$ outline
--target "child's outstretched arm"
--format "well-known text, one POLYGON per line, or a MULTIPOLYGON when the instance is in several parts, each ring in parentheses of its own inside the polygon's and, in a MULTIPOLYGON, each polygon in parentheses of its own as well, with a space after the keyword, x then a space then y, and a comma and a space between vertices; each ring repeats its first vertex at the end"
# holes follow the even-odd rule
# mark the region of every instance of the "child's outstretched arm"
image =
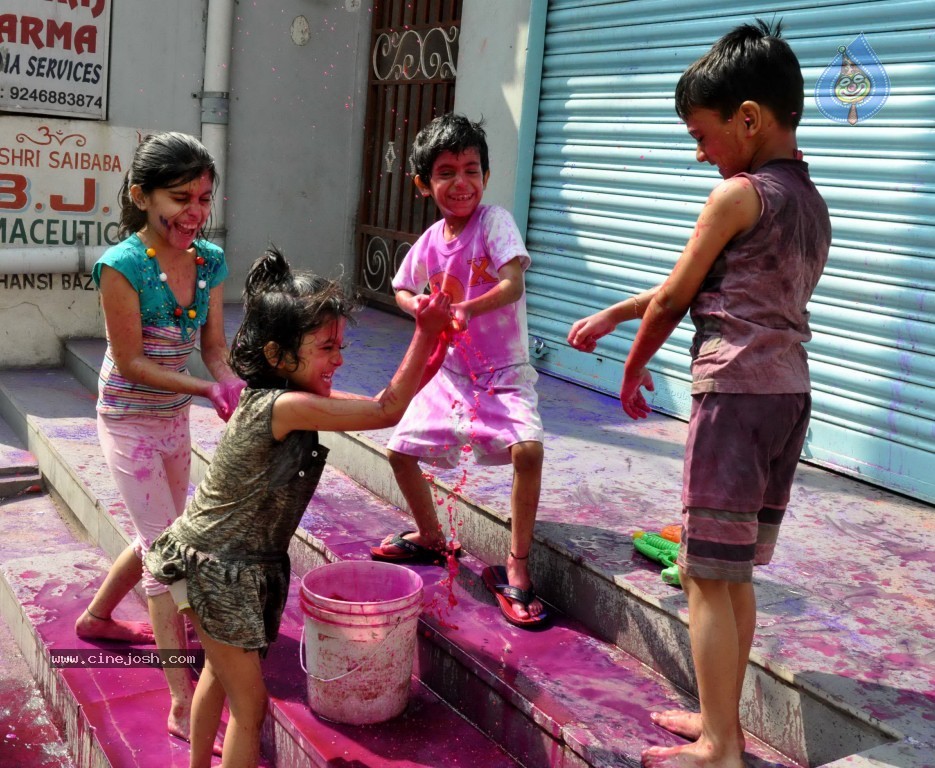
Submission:
POLYGON ((624 411, 633 418, 645 418, 650 410, 640 390, 641 385, 652 389, 652 380, 645 366, 674 330, 685 314, 717 257, 732 238, 751 228, 759 218, 761 210, 760 197, 747 177, 734 177, 724 181, 713 190, 699 216, 692 236, 667 279, 657 291, 646 308, 632 347, 626 360, 620 398, 624 411))
POLYGON ((231 369, 228 362, 229 354, 224 330, 223 313, 223 287, 219 285, 211 289, 209 296, 209 306, 206 321, 202 327, 200 333, 202 359, 215 381, 207 394, 218 414, 224 421, 228 421, 236 407, 245 384, 231 369))
POLYGON ((273 435, 280 440, 294 430, 315 431, 365 430, 392 426, 399 421, 420 386, 426 364, 437 343, 439 335, 450 323, 450 299, 445 293, 435 293, 424 301, 416 312, 416 328, 408 349, 387 387, 374 398, 346 398, 338 396, 325 397, 307 392, 289 391, 277 398, 273 408, 273 435))
POLYGON ((651 300, 661 286, 656 286, 650 289, 574 322, 568 334, 567 341, 573 348, 588 352, 593 352, 599 339, 615 330, 620 323, 629 320, 641 319, 651 300))

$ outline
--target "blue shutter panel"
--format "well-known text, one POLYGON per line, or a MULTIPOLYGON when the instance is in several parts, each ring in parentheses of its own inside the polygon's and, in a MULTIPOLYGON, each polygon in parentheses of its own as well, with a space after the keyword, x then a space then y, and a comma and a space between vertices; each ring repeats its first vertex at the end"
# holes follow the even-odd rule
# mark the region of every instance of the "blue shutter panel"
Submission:
MULTIPOLYGON (((680 73, 731 27, 758 17, 783 20, 784 34, 800 58, 806 83, 805 115, 798 135, 812 174, 831 210, 834 240, 827 269, 809 307, 814 338, 809 347, 815 406, 804 458, 926 500, 935 501, 935 177, 935 49, 932 45, 935 5, 929 0, 893 0, 831 4, 747 2, 739 14, 735 2, 696 2, 551 0, 548 11, 543 73, 527 237, 534 264, 527 277, 530 334, 539 369, 615 394, 636 324, 624 324, 590 356, 570 349, 564 339, 573 320, 660 282, 667 275, 688 238, 703 201, 720 178, 714 169, 695 162, 694 145, 673 111, 673 92, 680 73), (875 114, 852 125, 830 119, 816 106, 815 85, 862 33, 883 67, 885 79, 877 69, 874 88, 890 87, 887 99, 875 114)), ((686 418, 690 409, 688 348, 693 330, 687 318, 653 361, 656 409, 686 418)))

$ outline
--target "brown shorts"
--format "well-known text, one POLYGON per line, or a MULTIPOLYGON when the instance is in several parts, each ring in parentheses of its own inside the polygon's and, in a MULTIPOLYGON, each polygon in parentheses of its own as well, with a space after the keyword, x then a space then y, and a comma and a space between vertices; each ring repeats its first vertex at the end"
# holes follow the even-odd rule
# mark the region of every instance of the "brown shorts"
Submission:
POLYGON ((767 564, 771 559, 808 427, 811 399, 809 394, 757 395, 707 393, 694 396, 686 450, 683 483, 683 530, 679 564, 689 576, 742 582, 752 580, 752 565, 767 564))

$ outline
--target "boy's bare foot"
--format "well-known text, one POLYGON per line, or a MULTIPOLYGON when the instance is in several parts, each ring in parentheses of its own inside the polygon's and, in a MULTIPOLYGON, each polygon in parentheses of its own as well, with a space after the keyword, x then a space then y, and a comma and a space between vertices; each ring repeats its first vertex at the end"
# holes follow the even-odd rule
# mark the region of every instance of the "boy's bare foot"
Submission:
POLYGON ((151 624, 144 622, 117 620, 111 617, 104 618, 93 615, 86 609, 77 620, 75 626, 75 633, 79 638, 89 640, 97 639, 138 644, 154 644, 154 639, 151 624))
POLYGON ((727 755, 717 755, 708 743, 699 740, 690 744, 672 747, 651 747, 644 750, 641 755, 642 767, 647 768, 745 768, 741 751, 727 755))

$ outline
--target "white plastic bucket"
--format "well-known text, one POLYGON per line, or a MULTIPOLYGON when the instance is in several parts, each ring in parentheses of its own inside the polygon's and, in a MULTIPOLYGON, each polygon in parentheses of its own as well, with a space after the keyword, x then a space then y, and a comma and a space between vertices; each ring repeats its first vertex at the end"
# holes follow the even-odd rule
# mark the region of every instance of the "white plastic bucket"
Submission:
POLYGON ((307 573, 301 582, 300 603, 304 618, 302 649, 307 660, 308 702, 313 711, 329 720, 357 725, 381 722, 401 714, 408 701, 418 618, 422 609, 423 581, 415 572, 395 564, 371 561, 347 561, 320 566, 307 573))

